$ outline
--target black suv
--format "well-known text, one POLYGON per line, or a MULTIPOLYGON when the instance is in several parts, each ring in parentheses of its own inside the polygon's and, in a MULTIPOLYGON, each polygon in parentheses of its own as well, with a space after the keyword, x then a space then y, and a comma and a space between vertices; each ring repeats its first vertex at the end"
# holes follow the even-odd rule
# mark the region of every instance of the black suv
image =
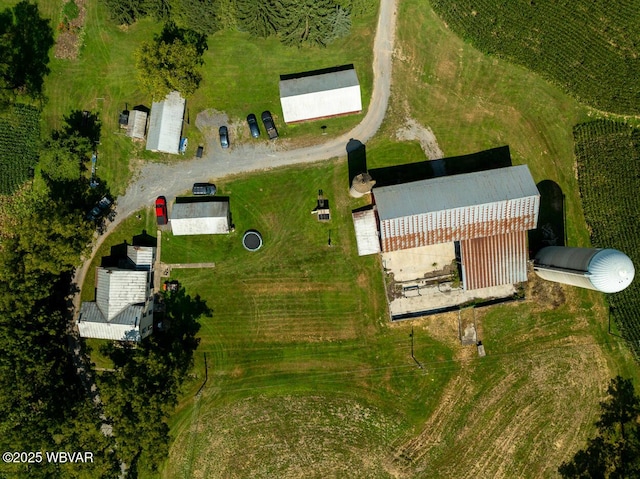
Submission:
POLYGON ((228 148, 229 146, 229 141, 228 128, 225 126, 221 126, 219 129, 219 133, 220 141, 222 148, 228 148))
POLYGON ((247 121, 252 137, 257 138, 260 136, 260 130, 257 121, 256 116, 252 113, 247 116, 247 121))
POLYGON ((274 139, 278 138, 278 133, 276 128, 272 117, 270 111, 265 111, 261 113, 261 118, 270 139, 274 139))
POLYGON ((214 184, 206 183, 195 183, 192 188, 192 195, 207 195, 211 196, 216 194, 217 190, 216 186, 214 184))

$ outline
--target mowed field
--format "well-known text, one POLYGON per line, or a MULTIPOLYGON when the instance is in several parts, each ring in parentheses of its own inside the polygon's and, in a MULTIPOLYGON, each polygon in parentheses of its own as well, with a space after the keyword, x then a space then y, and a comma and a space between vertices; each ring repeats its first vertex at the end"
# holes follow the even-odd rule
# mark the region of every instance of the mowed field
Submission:
POLYGON ((215 269, 174 270, 172 276, 185 286, 189 294, 199 294, 213 311, 211 318, 202 318, 195 373, 190 395, 196 392, 204 378, 204 353, 207 357, 208 380, 199 398, 187 397, 174 421, 175 441, 163 476, 167 477, 327 477, 338 473, 355 477, 377 477, 384 474, 389 457, 389 444, 420 424, 434 407, 451 373, 457 369, 450 347, 424 335, 415 347, 424 360, 447 365, 444 374, 430 375, 419 369, 410 357, 409 327, 389 328, 378 257, 357 257, 349 210, 363 203, 347 196, 348 174, 345 162, 335 160, 305 168, 289 168, 218 183, 220 194, 229 195, 236 231, 227 236, 201 237, 178 237, 163 234, 163 262, 215 261, 215 269), (324 225, 311 214, 319 187, 330 201, 333 219, 324 225), (250 228, 261 231, 265 245, 257 252, 246 252, 241 244, 242 233, 250 228))

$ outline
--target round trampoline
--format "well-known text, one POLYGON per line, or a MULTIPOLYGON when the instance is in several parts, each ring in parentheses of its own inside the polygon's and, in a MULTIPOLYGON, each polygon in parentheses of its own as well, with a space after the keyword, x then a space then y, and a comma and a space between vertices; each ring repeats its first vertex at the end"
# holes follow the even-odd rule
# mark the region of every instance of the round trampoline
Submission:
POLYGON ((244 233, 243 240, 243 247, 249 251, 256 251, 262 247, 263 243, 262 236, 258 231, 254 230, 250 230, 244 233))

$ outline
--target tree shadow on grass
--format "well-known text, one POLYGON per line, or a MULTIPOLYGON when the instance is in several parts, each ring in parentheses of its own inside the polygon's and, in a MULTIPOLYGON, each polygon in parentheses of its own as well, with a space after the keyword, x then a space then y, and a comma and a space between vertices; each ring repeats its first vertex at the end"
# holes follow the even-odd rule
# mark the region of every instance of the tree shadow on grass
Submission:
POLYGON ((63 130, 66 135, 71 136, 76 133, 83 137, 87 138, 95 145, 100 142, 101 132, 101 121, 99 117, 99 113, 95 112, 77 110, 73 110, 70 114, 64 117, 65 125, 63 130))
POLYGON ((165 309, 162 320, 162 328, 157 328, 152 337, 155 347, 174 358, 175 370, 182 376, 188 371, 193 363, 193 354, 197 348, 200 341, 196 336, 200 329, 199 319, 203 317, 212 317, 213 311, 199 295, 193 297, 187 294, 184 288, 179 287, 177 291, 167 293, 163 295, 165 309))

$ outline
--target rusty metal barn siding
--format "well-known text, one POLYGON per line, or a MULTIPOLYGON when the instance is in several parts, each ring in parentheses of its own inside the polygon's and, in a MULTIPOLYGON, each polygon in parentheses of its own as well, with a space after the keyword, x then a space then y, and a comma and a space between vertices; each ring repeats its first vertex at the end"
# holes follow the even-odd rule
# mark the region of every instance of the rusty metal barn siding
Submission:
POLYGON ((382 250, 386 252, 448 242, 467 240, 519 231, 524 231, 536 228, 539 208, 539 195, 521 198, 414 215, 381 220, 380 227, 382 250))
POLYGON ((519 231, 510 233, 461 241, 460 245, 461 249, 462 275, 464 290, 471 290, 507 284, 519 283, 527 280, 527 259, 528 255, 526 241, 526 231, 519 231))

